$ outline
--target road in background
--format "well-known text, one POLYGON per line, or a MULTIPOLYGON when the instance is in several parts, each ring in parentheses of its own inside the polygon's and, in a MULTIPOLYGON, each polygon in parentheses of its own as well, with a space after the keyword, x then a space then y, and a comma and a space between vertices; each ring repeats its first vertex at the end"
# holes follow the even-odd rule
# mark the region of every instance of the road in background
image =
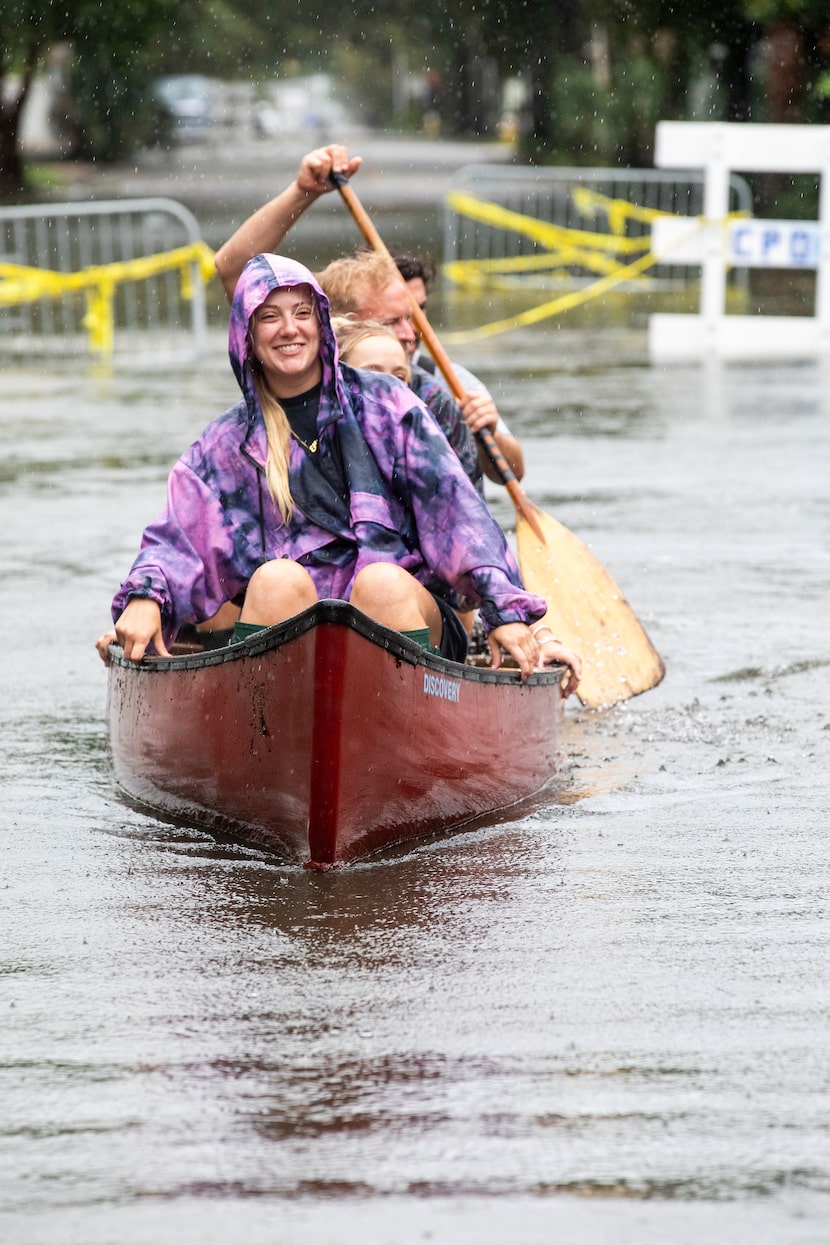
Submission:
MULTIPOLYGON (((440 258, 442 236, 441 213, 444 196, 456 182, 459 169, 470 164, 511 162, 513 149, 504 144, 433 139, 415 135, 386 134, 355 128, 338 135, 313 129, 275 138, 216 137, 143 152, 131 163, 105 168, 83 163, 65 163, 54 166, 64 185, 57 196, 73 200, 123 199, 150 196, 170 197, 187 206, 199 220, 205 241, 216 249, 245 217, 290 183, 305 152, 329 142, 346 142, 351 152, 365 158, 354 185, 366 209, 377 216, 377 224, 391 244, 426 247, 434 258, 440 258)), ((292 231, 292 252, 308 262, 317 245, 348 250, 355 241, 355 228, 337 195, 321 199, 292 231)))

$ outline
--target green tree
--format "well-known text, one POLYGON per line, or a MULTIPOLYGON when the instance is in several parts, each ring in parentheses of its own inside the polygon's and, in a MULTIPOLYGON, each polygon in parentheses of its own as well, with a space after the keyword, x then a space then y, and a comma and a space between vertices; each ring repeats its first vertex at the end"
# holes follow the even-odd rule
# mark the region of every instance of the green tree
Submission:
POLYGON ((8 87, 0 116, 0 195, 18 192, 25 178, 19 147, 20 118, 34 75, 53 44, 68 43, 72 50, 67 109, 87 156, 111 161, 148 141, 151 118, 146 84, 161 73, 200 72, 223 78, 273 78, 289 60, 306 70, 327 69, 351 86, 372 120, 399 122, 407 93, 399 81, 406 73, 422 76, 430 97, 420 104, 440 114, 444 133, 492 137, 501 115, 501 85, 509 77, 523 80, 527 102, 520 122, 522 153, 534 161, 649 163, 655 120, 699 115, 702 108, 712 120, 826 120, 830 107, 830 17, 826 0, 527 0, 397 0, 350 0, 270 0, 157 0, 0 0, 0 76, 8 87), (702 103, 699 82, 710 84, 702 103))
POLYGON ((531 160, 541 161, 548 160, 565 146, 565 139, 573 114, 564 91, 558 90, 556 85, 573 74, 584 71, 590 36, 589 5, 580 0, 497 0, 491 4, 483 6, 484 30, 487 45, 496 59, 502 75, 520 78, 524 84, 527 102, 521 119, 520 132, 523 153, 531 160))
POLYGON ((426 79, 430 108, 439 113, 444 132, 478 138, 495 134, 501 113, 501 84, 506 77, 520 77, 525 81, 528 104, 522 121, 528 150, 547 150, 557 126, 549 84, 555 71, 570 55, 578 55, 586 37, 583 0, 424 0, 414 7, 412 0, 386 0, 381 13, 373 0, 354 0, 338 23, 345 40, 372 65, 372 89, 385 92, 386 116, 395 95, 390 76, 402 62, 426 79))
POLYGON ((615 66, 623 66, 635 46, 651 59, 660 82, 658 115, 671 120, 691 116, 691 85, 704 74, 710 78, 715 92, 707 104, 711 120, 785 122, 818 120, 819 78, 830 57, 830 11, 825 0, 697 0, 683 5, 664 0, 592 0, 593 13, 609 27, 615 66))
POLYGON ((0 79, 17 81, 0 114, 0 194, 14 194, 24 186, 24 170, 19 144, 21 114, 37 70, 54 44, 69 43, 72 49, 71 91, 77 111, 73 121, 83 129, 83 142, 90 155, 109 160, 127 150, 143 129, 144 91, 148 73, 157 58, 159 46, 171 29, 175 31, 189 10, 175 0, 131 0, 127 3, 102 4, 99 0, 0 0, 0 79))

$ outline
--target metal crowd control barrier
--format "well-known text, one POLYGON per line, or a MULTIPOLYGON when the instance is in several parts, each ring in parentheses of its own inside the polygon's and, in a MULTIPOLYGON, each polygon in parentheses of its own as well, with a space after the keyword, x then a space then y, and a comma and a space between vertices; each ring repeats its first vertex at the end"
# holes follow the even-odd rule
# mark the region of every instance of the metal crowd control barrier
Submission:
POLYGON ((29 356, 45 353, 66 356, 95 355, 139 360, 167 356, 173 359, 201 354, 207 345, 205 281, 212 273, 212 254, 200 237, 199 223, 184 206, 162 197, 130 200, 0 207, 0 354, 29 356))
MULTIPOLYGON (((451 280, 473 278, 505 288, 573 286, 595 280, 649 249, 652 220, 657 213, 695 218, 703 213, 704 178, 701 172, 564 167, 538 168, 469 165, 460 171, 455 189, 447 198, 444 216, 444 270, 451 280), (490 212, 474 206, 472 198, 492 207, 490 212)), ((648 275, 637 276, 637 288, 683 289, 700 277, 687 266, 666 262, 649 266, 648 275)), ((734 174, 730 177, 729 212, 751 214, 752 196, 748 182, 734 174)), ((745 272, 735 273, 737 283, 745 282, 745 272)))

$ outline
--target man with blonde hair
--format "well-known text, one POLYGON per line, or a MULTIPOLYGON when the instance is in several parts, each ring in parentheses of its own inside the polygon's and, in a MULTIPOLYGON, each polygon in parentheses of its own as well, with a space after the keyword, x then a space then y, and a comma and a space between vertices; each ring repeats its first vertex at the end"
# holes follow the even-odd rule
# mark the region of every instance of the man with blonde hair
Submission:
MULTIPOLYGON (((316 276, 328 298, 335 317, 349 316, 358 321, 374 321, 390 328, 401 343, 409 360, 412 352, 408 347, 408 338, 412 328, 407 294, 393 263, 388 257, 370 251, 358 251, 354 255, 335 260, 316 276)), ((430 410, 459 458, 466 473, 478 490, 482 491, 482 465, 472 433, 459 406, 448 392, 425 369, 410 363, 409 386, 430 410)))

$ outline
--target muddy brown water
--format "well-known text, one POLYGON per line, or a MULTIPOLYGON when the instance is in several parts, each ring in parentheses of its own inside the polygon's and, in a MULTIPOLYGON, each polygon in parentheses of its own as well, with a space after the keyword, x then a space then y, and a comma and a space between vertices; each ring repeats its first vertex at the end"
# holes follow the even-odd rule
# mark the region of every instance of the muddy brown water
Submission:
MULTIPOLYGON (((0 401, 3 616, 7 643, 2 669, 2 1032, 0 1036, 0 1238, 14 1245, 285 1242, 307 1245, 530 1242, 814 1243, 830 1241, 829 939, 830 645, 828 638, 830 387, 819 363, 651 366, 642 329, 576 322, 567 328, 544 327, 454 351, 490 381, 528 456, 527 493, 588 543, 618 580, 668 665, 662 686, 603 713, 568 708, 563 783, 530 815, 423 844, 328 876, 314 875, 128 807, 112 785, 103 724, 105 673, 92 647, 178 451, 236 395, 220 338, 203 366, 120 372, 26 362, 4 369, 0 401)), ((494 509, 509 528, 513 509, 491 489, 494 509)))

